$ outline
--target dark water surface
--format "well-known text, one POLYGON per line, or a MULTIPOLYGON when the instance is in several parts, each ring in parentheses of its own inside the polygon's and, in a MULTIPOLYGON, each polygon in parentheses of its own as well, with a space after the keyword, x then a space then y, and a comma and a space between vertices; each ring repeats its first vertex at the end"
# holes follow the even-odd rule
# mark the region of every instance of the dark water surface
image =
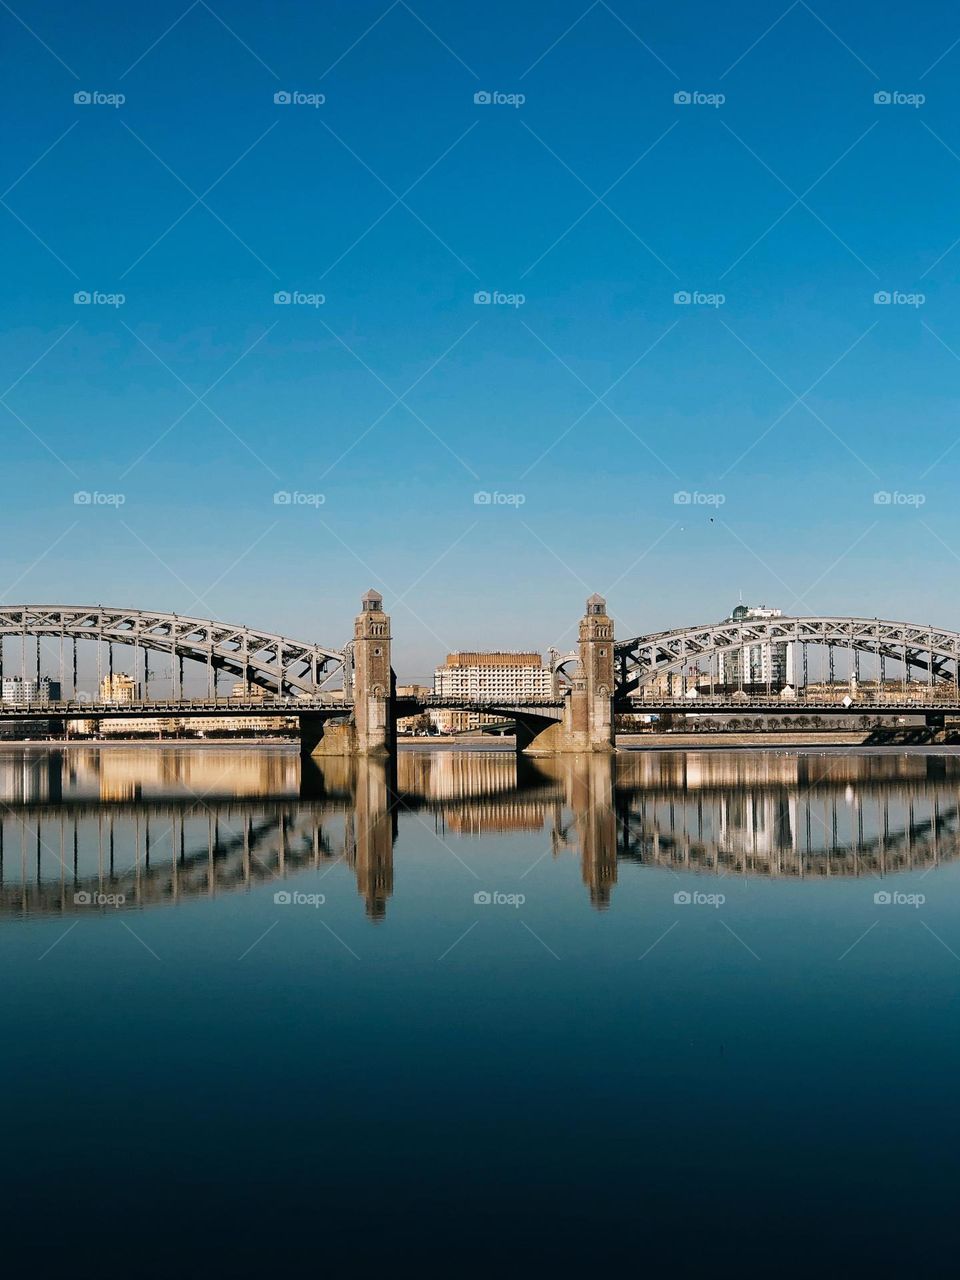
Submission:
POLYGON ((506 753, 402 752, 396 770, 344 761, 305 766, 285 749, 0 749, 0 938, 3 1100, 2 1221, 38 1275, 388 1274, 411 1263, 443 1275, 621 1268, 685 1274, 764 1274, 788 1271, 953 1274, 960 1143, 960 759, 949 755, 753 752, 637 753, 606 760, 521 761, 506 753))

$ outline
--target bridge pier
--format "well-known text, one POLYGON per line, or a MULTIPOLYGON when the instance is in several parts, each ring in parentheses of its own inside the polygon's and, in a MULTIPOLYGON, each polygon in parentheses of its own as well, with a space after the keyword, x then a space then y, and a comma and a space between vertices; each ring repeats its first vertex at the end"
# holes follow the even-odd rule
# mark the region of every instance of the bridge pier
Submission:
POLYGON ((534 755, 552 755, 566 751, 567 732, 565 724, 568 708, 564 709, 564 721, 553 720, 531 714, 517 714, 515 718, 516 730, 516 749, 518 753, 534 755))
POLYGON ((344 720, 336 720, 322 713, 306 713, 298 716, 299 726, 301 756, 348 756, 356 754, 356 735, 354 725, 344 720))
POLYGON ((533 754, 588 753, 613 752, 615 748, 613 705, 614 683, 614 625, 606 610, 606 602, 596 593, 586 601, 586 612, 579 626, 579 659, 561 721, 549 723, 542 720, 538 729, 535 715, 517 720, 517 750, 533 754))
MULTIPOLYGON (((390 618, 383 612, 381 595, 371 588, 362 598, 360 614, 356 617, 352 653, 353 674, 352 689, 352 713, 349 720, 329 724, 322 715, 310 714, 300 716, 301 754, 315 756, 336 755, 381 757, 394 753, 396 744, 395 685, 391 663, 390 618)), ((351 691, 345 687, 345 696, 351 691)))

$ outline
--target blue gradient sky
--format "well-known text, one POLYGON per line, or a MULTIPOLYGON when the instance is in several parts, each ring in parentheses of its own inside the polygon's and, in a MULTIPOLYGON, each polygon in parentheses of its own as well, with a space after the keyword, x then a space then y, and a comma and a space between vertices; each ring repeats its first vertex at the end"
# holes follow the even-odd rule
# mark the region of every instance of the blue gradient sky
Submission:
POLYGON ((0 230, 6 303, 0 339, 4 488, 0 517, 0 589, 4 602, 108 602, 221 617, 340 645, 365 587, 379 586, 395 619, 397 670, 424 676, 446 648, 567 644, 589 590, 607 591, 621 635, 724 616, 738 595, 796 612, 877 614, 960 627, 952 585, 960 556, 956 495, 960 329, 956 300, 960 132, 956 85, 960 17, 953 6, 736 4, 438 3, 159 3, 19 3, 1 10, 7 121, 0 230), (275 290, 324 292, 323 307, 275 306, 275 290), (75 290, 123 291, 123 307, 74 305, 75 290), (525 294, 523 307, 474 305, 475 290, 525 294), (273 103, 279 89, 327 95, 322 108, 273 103), (324 494, 323 507, 275 505, 276 490, 324 494), (475 506, 475 490, 523 494, 523 506, 475 506), (478 90, 526 94, 523 106, 474 105, 478 90), (74 105, 79 90, 125 94, 124 106, 74 105), (678 290, 725 294, 722 307, 674 304, 678 290), (124 495, 123 507, 74 504, 76 490, 124 495), (674 104, 679 90, 725 94, 723 106, 674 104), (924 294, 923 306, 874 304, 878 290, 924 294), (874 104, 877 91, 925 94, 923 106, 874 104), (675 504, 679 490, 724 495, 722 506, 675 504), (923 504, 874 504, 876 490, 923 495, 923 504))

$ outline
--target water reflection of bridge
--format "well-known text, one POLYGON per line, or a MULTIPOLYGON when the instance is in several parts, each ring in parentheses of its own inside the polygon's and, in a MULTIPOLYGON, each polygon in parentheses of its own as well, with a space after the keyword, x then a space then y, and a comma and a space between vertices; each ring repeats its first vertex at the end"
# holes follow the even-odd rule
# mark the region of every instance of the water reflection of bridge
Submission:
POLYGON ((942 756, 647 753, 609 758, 565 757, 522 760, 508 753, 401 753, 395 767, 341 756, 313 764, 283 750, 108 749, 0 752, 0 914, 88 912, 75 895, 122 894, 128 907, 144 907, 250 888, 342 861, 351 868, 369 917, 381 919, 393 890, 393 852, 400 825, 430 816, 445 842, 511 831, 542 836, 553 859, 576 856, 593 905, 606 907, 622 864, 668 867, 675 871, 806 878, 872 875, 929 867, 956 857, 960 846, 960 760, 942 756))

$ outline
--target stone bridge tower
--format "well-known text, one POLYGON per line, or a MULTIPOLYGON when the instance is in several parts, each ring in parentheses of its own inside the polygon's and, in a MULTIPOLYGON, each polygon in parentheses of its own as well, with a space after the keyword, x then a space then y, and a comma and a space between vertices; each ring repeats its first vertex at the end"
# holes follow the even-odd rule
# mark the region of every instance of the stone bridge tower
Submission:
POLYGON ((391 662, 390 618, 384 613, 382 596, 371 588, 362 596, 361 613, 356 617, 353 647, 354 679, 353 691, 356 752, 361 755, 384 755, 393 751, 395 744, 395 719, 393 715, 393 676, 391 662))
POLYGON ((585 614, 579 625, 579 657, 571 681, 571 690, 564 704, 562 720, 550 724, 533 714, 518 716, 518 749, 533 754, 613 752, 615 748, 613 713, 614 679, 614 625, 606 610, 606 602, 596 593, 587 600, 585 614))
POLYGON ((595 592, 586 602, 586 612, 579 625, 579 662, 578 679, 571 697, 575 733, 579 739, 582 734, 583 749, 590 751, 609 751, 614 749, 613 703, 614 683, 614 625, 607 613, 605 599, 595 592))

